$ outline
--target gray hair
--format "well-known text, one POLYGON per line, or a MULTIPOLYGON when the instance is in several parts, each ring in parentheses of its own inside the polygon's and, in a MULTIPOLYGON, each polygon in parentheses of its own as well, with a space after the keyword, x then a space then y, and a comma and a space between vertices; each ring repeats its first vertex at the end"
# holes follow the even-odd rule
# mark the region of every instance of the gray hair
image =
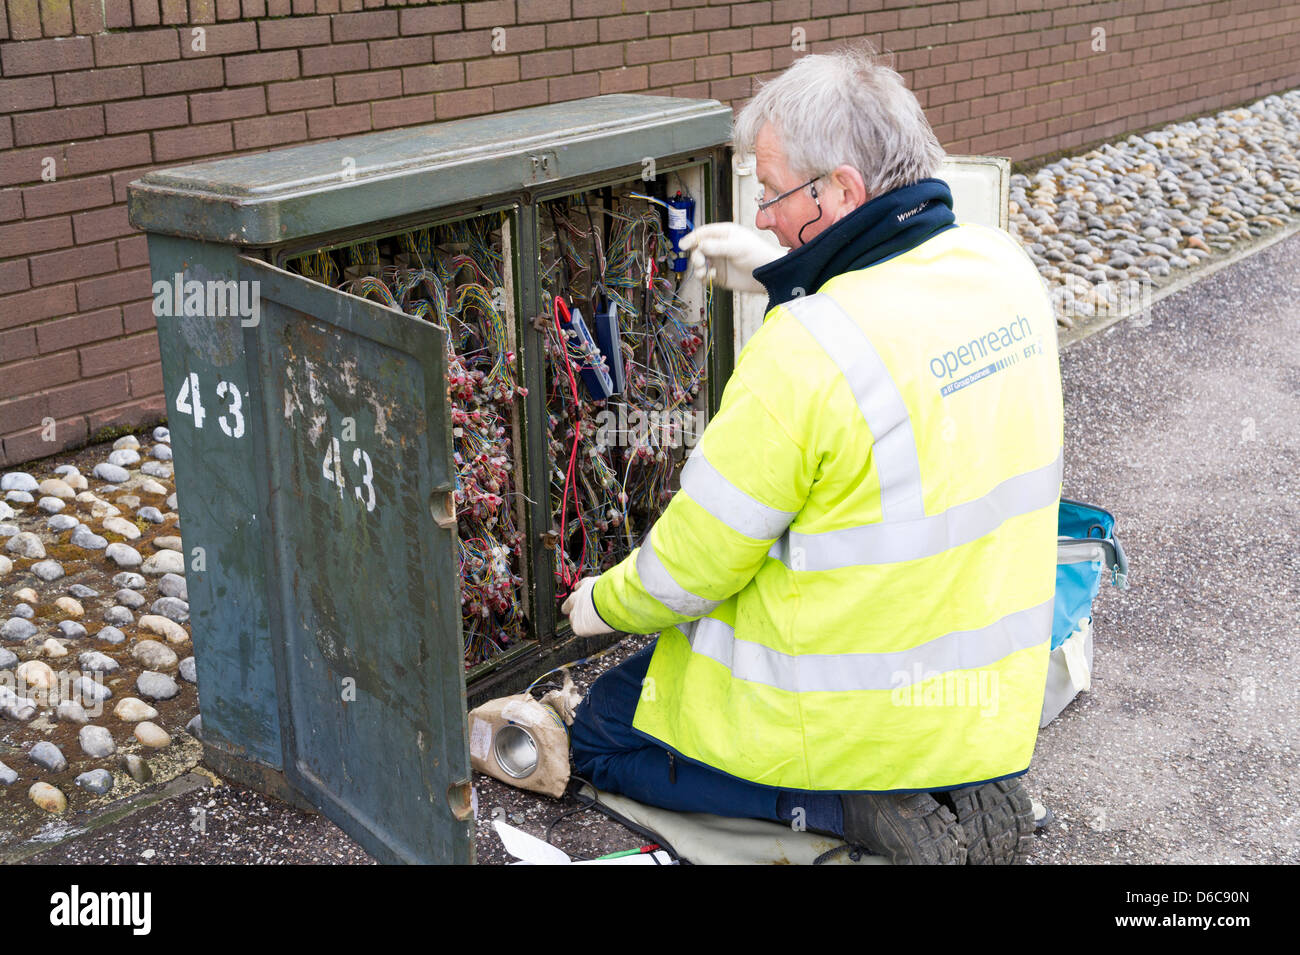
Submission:
POLYGON ((870 198, 934 175, 945 154, 913 93, 906 88, 899 73, 877 62, 874 51, 868 46, 801 57, 779 76, 763 86, 736 118, 732 140, 738 153, 752 155, 758 132, 769 122, 782 143, 791 173, 800 180, 826 174, 845 163, 862 173, 870 198))

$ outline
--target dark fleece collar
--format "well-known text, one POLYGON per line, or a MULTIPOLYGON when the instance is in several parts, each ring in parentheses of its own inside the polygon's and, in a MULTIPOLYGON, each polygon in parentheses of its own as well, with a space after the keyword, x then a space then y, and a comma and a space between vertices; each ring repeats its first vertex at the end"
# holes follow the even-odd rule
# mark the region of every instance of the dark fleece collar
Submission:
POLYGON ((799 295, 813 294, 831 279, 843 273, 861 269, 916 246, 955 224, 950 187, 943 180, 928 178, 877 196, 803 245, 753 272, 769 293, 768 311, 799 295))

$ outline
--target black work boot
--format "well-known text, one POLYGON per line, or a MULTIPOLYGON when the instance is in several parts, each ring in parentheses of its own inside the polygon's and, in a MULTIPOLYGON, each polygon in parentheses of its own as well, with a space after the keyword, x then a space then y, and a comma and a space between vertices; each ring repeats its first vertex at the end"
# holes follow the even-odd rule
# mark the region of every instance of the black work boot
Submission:
POLYGON ((848 844, 865 846, 871 852, 885 856, 894 864, 962 865, 966 857, 964 830, 950 809, 942 805, 929 793, 862 793, 842 796, 844 839, 848 844))
POLYGON ((965 833, 968 847, 967 865, 1008 865, 1023 861, 1032 848, 1035 819, 1031 801, 1024 789, 1019 777, 937 794, 950 803, 965 833))

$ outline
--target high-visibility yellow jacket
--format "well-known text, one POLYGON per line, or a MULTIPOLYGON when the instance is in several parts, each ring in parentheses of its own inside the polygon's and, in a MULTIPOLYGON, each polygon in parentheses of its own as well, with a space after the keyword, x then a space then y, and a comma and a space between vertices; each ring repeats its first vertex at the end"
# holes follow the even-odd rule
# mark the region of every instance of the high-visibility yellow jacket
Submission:
POLYGON ((634 720, 634 728, 686 757, 750 781, 782 788, 851 791, 934 790, 1019 774, 1029 766, 1042 708, 1052 618, 1063 421, 1055 321, 1044 287, 1031 261, 1005 232, 963 223, 883 262, 833 278, 817 293, 773 308, 737 360, 717 413, 684 467, 679 490, 639 549, 600 578, 594 590, 595 607, 611 626, 631 632, 661 632, 634 720))

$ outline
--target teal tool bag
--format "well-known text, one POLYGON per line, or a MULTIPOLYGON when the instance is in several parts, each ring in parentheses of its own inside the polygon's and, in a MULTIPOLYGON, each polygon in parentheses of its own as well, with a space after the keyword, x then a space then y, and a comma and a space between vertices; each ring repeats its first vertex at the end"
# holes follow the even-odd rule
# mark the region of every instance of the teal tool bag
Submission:
POLYGON ((1108 572, 1112 585, 1127 589, 1128 564, 1122 547, 1115 533, 1115 518, 1108 511, 1085 503, 1061 498, 1058 519, 1058 547, 1055 602, 1048 675, 1040 728, 1053 720, 1078 693, 1090 687, 1093 657, 1092 642, 1091 607, 1108 572))

